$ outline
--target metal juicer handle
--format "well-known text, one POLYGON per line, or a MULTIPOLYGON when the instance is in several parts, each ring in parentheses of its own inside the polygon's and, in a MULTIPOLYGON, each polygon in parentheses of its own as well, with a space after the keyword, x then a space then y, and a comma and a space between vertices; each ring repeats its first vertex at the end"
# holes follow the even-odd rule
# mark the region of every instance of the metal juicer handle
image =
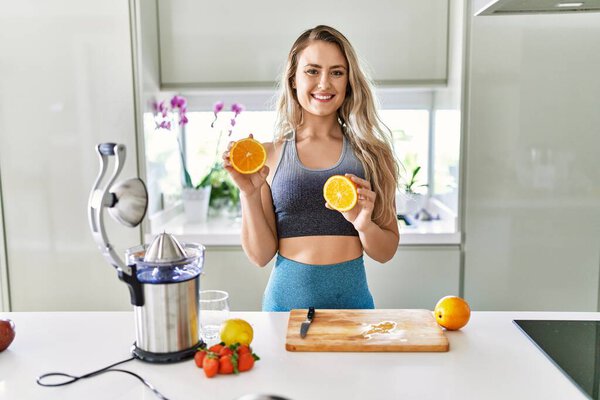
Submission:
POLYGON ((120 259, 111 244, 109 244, 104 226, 103 215, 104 208, 114 206, 116 199, 115 195, 109 192, 117 177, 122 171, 126 155, 126 150, 125 145, 113 143, 101 143, 96 146, 100 164, 100 171, 91 190, 88 205, 88 218, 93 237, 105 259, 119 271, 128 275, 132 274, 131 268, 120 259), (101 182, 107 170, 108 157, 115 156, 115 166, 112 175, 105 186, 101 188, 101 182))

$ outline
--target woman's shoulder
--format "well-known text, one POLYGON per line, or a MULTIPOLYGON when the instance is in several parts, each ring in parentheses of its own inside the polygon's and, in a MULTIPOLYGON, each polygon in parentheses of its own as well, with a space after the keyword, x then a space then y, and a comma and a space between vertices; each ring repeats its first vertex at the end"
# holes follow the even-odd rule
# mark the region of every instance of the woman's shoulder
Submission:
POLYGON ((274 168, 277 161, 282 148, 283 142, 275 140, 271 142, 263 142, 262 144, 265 149, 267 156, 266 164, 272 169, 274 168))
POLYGON ((274 140, 270 142, 262 142, 262 144, 265 149, 267 153, 267 157, 269 158, 271 156, 279 153, 283 147, 286 141, 287 140, 285 140, 276 139, 274 140))
POLYGON ((275 148, 275 146, 274 142, 263 142, 261 143, 265 149, 267 153, 268 156, 270 152, 271 154, 275 148))

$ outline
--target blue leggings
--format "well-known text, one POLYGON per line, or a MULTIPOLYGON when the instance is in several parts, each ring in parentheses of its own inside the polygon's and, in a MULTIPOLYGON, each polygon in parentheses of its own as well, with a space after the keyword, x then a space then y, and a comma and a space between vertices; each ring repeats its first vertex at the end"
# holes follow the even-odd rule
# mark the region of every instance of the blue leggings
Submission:
POLYGON ((263 298, 263 311, 289 311, 293 309, 313 307, 324 309, 374 309, 373 299, 368 287, 364 265, 363 257, 337 264, 321 265, 305 264, 288 259, 278 254, 275 265, 271 273, 263 298))

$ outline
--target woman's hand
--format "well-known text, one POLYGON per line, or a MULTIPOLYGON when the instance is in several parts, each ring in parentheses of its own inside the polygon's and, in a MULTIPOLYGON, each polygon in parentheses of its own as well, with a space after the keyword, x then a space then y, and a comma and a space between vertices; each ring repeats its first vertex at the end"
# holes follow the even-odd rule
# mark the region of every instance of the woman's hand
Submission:
POLYGON ((357 188, 358 200, 356 206, 352 209, 346 212, 341 212, 345 219, 352 223, 357 231, 364 230, 372 221, 372 214, 376 197, 376 193, 371 190, 371 185, 369 181, 360 178, 352 174, 345 174, 345 176, 351 179, 356 184, 357 188))
MULTIPOLYGON (((248 196, 252 195, 256 193, 260 193, 260 189, 265 182, 269 172, 269 168, 265 165, 262 169, 255 173, 251 174, 241 174, 232 167, 229 157, 230 157, 230 150, 234 143, 233 141, 228 144, 227 150, 223 154, 223 167, 229 174, 234 182, 239 188, 243 195, 248 196)), ((249 135, 251 138, 253 135, 249 135)))

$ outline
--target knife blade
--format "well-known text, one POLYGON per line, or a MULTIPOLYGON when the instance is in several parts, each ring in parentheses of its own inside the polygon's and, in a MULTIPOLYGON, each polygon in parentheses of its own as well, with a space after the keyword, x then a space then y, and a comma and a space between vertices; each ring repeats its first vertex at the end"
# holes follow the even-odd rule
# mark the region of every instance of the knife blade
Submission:
POLYGON ((300 331, 300 335, 303 339, 305 337, 312 322, 314 318, 315 311, 315 307, 309 307, 308 313, 307 314, 307 318, 301 325, 300 331))

